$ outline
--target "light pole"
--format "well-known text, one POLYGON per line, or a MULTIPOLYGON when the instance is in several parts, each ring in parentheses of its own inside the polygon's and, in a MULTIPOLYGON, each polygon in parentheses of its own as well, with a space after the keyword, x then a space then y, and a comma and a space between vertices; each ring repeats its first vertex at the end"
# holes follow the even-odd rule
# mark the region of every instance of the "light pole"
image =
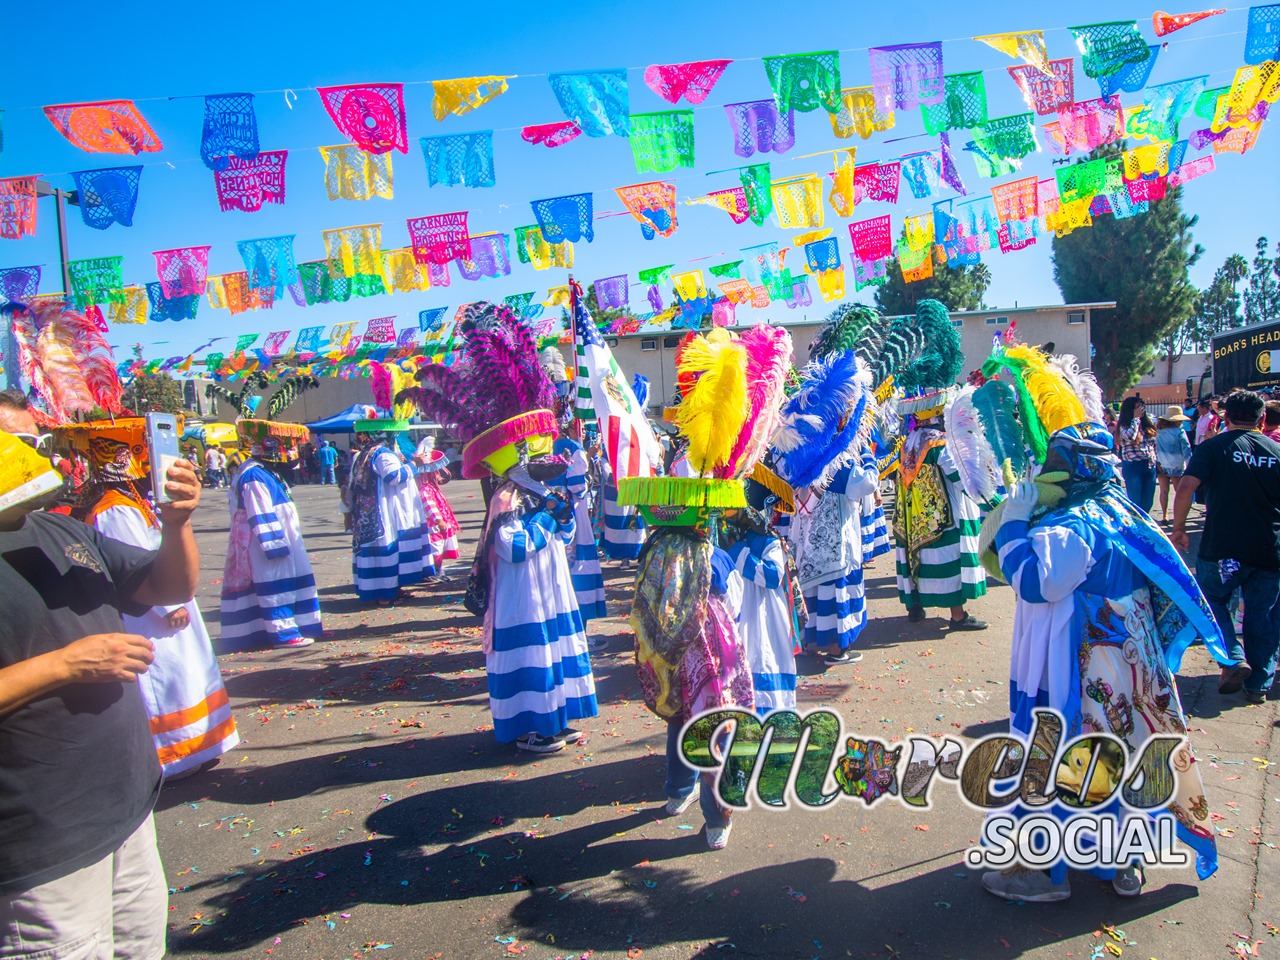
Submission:
POLYGON ((52 187, 47 183, 39 179, 36 183, 36 197, 53 197, 55 202, 56 220, 58 236, 60 263, 64 294, 70 295, 71 289, 68 262, 67 217, 66 204, 79 206, 80 202, 79 192, 74 190, 68 191, 52 187))

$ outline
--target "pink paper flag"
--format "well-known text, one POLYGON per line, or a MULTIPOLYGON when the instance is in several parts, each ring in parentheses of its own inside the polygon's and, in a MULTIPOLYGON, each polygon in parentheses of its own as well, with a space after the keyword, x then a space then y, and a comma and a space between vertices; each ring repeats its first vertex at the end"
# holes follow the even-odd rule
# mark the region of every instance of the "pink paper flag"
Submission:
POLYGON ((849 229, 855 258, 864 262, 878 260, 892 255, 892 241, 890 215, 883 216, 855 222, 849 225, 849 229))
POLYGON ((520 135, 525 142, 535 145, 542 145, 552 148, 567 144, 581 135, 582 129, 573 119, 542 124, 524 126, 520 135))
POLYGON ((710 60, 676 64, 651 65, 645 70, 644 81, 649 88, 669 103, 676 104, 683 97, 692 104, 701 104, 710 93, 732 60, 710 60))
POLYGON ((407 219, 414 259, 419 263, 446 264, 455 258, 472 256, 466 211, 407 219))

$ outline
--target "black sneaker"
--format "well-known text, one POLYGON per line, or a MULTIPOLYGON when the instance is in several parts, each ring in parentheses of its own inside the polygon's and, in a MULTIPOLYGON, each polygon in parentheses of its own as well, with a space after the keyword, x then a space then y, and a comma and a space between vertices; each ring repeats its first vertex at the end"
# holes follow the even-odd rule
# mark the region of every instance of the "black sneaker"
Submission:
POLYGON ((567 727, 553 738, 559 740, 567 745, 580 743, 584 736, 582 732, 573 728, 567 727))
POLYGON ((971 614, 966 614, 965 617, 958 621, 953 619, 949 619, 948 623, 950 630, 969 631, 978 631, 987 629, 989 625, 986 621, 982 621, 971 614))
POLYGON ((1220 674, 1218 689, 1219 693, 1224 695, 1238 693, 1243 687, 1244 683, 1252 673, 1252 668, 1246 663, 1242 662, 1229 667, 1224 667, 1220 674))
POLYGON ((554 737, 541 737, 533 732, 515 740, 518 749, 540 754, 548 754, 558 752, 565 748, 565 741, 554 737))
POLYGON ((1267 695, 1266 691, 1255 691, 1247 689, 1243 691, 1246 702, 1252 705, 1261 705, 1267 703, 1267 695))
POLYGON ((826 665, 833 665, 850 664, 860 662, 863 658, 863 653, 851 650, 847 650, 838 655, 828 654, 824 658, 826 665))
POLYGON ((924 621, 927 617, 925 610, 922 606, 914 606, 908 608, 908 618, 909 622, 916 623, 924 621))

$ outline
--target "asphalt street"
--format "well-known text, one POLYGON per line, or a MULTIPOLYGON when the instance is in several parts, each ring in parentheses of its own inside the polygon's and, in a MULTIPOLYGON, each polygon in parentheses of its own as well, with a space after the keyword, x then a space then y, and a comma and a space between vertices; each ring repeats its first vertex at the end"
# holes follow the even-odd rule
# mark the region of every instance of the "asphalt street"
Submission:
MULTIPOLYGON (((586 742, 549 757, 526 755, 493 740, 477 621, 459 602, 484 505, 477 483, 453 482, 446 489, 464 529, 463 555, 449 583, 421 586, 392 609, 361 606, 351 590, 350 548, 333 486, 294 488, 325 612, 325 639, 308 648, 220 657, 243 742, 215 768, 165 786, 155 815, 170 886, 170 954, 183 957, 450 960, 457 958, 882 958, 1197 958, 1280 955, 1277 818, 1280 796, 1275 700, 1255 708, 1216 692, 1216 666, 1199 646, 1188 653, 1178 682, 1218 834, 1219 872, 1201 884, 1191 869, 1154 871, 1141 898, 1121 901, 1105 883, 1075 873, 1071 901, 1017 906, 987 896, 962 860, 983 819, 946 782, 935 785, 931 810, 910 809, 891 797, 869 808, 848 798, 819 811, 754 809, 736 816, 728 849, 708 851, 697 804, 676 818, 662 811, 664 726, 644 708, 635 674, 627 616, 632 578, 614 563, 605 564, 611 617, 589 628, 609 643, 593 656, 601 715, 581 723, 586 742)), ((840 712, 849 731, 891 742, 914 736, 975 737, 1007 728, 1008 666, 1014 603, 1008 587, 996 586, 970 610, 992 624, 984 633, 949 634, 940 618, 910 625, 896 596, 891 555, 867 572, 870 623, 860 640, 862 663, 829 668, 801 658, 800 710, 823 706, 840 712)), ((224 492, 208 491, 195 520, 202 557, 201 607, 217 644, 220 585, 228 524, 224 492)))

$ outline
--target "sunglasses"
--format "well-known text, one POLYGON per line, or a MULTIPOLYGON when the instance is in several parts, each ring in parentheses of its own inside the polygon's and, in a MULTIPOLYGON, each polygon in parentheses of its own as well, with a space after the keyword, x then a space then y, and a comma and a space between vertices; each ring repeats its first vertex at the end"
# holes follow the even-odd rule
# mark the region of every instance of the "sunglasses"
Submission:
POLYGON ((39 453, 47 455, 52 452, 54 438, 52 434, 46 433, 37 435, 24 433, 16 433, 11 435, 22 441, 39 453))

